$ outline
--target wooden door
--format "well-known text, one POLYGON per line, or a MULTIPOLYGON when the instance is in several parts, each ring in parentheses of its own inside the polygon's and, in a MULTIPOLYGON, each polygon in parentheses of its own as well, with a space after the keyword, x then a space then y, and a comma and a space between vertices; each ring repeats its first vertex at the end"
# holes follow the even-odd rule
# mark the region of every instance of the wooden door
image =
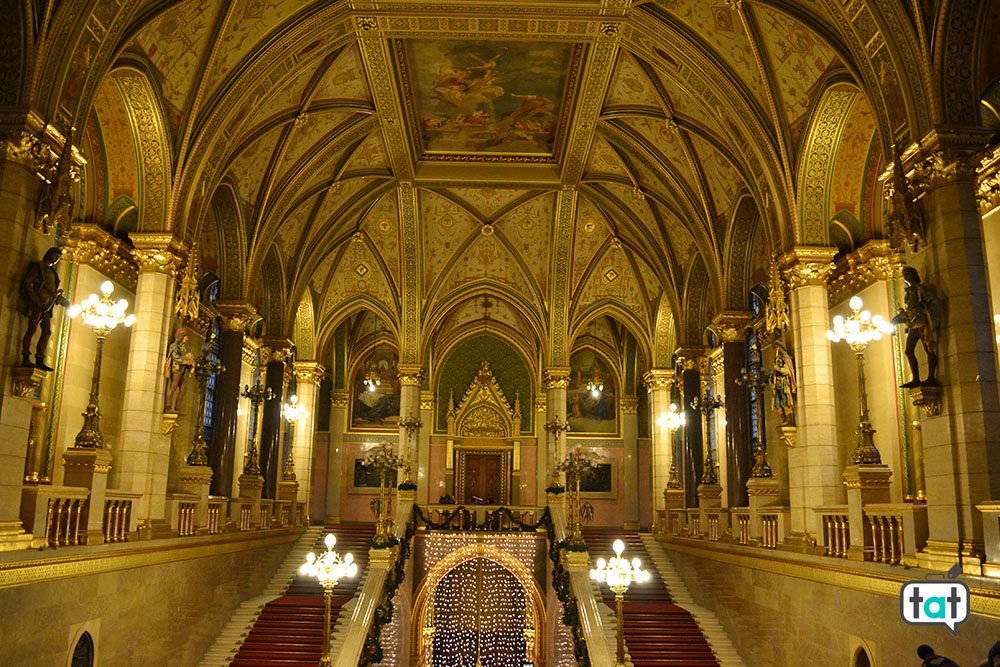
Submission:
POLYGON ((476 454, 468 453, 465 458, 465 482, 464 486, 465 498, 460 499, 460 503, 471 504, 475 503, 488 504, 500 504, 504 502, 501 489, 501 454, 476 454))

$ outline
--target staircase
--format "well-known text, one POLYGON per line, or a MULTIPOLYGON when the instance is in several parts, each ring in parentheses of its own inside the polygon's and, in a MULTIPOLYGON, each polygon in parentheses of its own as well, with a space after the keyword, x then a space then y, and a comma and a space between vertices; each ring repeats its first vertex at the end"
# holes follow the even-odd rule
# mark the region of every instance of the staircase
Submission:
MULTIPOLYGON (((592 560, 602 557, 606 559, 614 556, 612 545, 615 539, 622 539, 626 546, 624 556, 630 559, 639 557, 651 576, 647 583, 633 585, 626 594, 623 613, 626 650, 631 659, 630 663, 637 667, 675 666, 680 667, 721 667, 694 617, 685 609, 675 604, 639 534, 635 531, 584 529, 585 540, 590 548, 592 560)), ((614 594, 603 583, 600 587, 605 604, 614 609, 614 594)))
POLYGON ((312 551, 318 555, 326 550, 323 541, 327 533, 332 532, 337 536, 336 551, 342 555, 348 552, 352 553, 358 565, 359 574, 355 579, 338 582, 331 600, 331 626, 335 624, 342 608, 352 600, 367 572, 368 558, 368 541, 374 534, 374 525, 338 524, 309 530, 313 541, 293 563, 286 562, 282 569, 293 568, 294 574, 277 593, 278 597, 262 596, 265 603, 250 601, 250 609, 239 609, 232 622, 247 628, 246 616, 259 608, 259 613, 244 637, 234 657, 225 662, 203 662, 203 665, 229 664, 233 667, 315 667, 321 658, 323 641, 324 607, 323 589, 315 580, 298 574, 297 569, 304 561, 305 551, 312 551))

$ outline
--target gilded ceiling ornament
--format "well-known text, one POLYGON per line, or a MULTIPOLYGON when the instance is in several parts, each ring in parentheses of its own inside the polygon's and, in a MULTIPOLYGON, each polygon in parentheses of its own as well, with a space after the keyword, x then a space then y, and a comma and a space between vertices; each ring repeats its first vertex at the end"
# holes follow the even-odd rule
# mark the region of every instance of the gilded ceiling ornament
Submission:
POLYGON ((778 257, 774 256, 771 261, 769 269, 768 301, 765 306, 765 328, 769 333, 779 334, 787 329, 790 325, 789 312, 785 284, 778 266, 778 257))
POLYGON ((784 271, 784 277, 791 291, 807 286, 825 286, 829 274, 833 268, 832 260, 838 250, 834 248, 815 246, 799 246, 780 257, 779 262, 784 271))
POLYGON ((481 226, 481 234, 484 236, 492 236, 494 233, 494 226, 488 223, 481 226))
POLYGON ((900 278, 903 261, 901 254, 892 248, 888 240, 882 239, 874 239, 839 260, 828 278, 828 289, 831 303, 836 303, 879 281, 900 278))
POLYGON ((372 31, 377 29, 377 19, 374 17, 357 17, 357 25, 360 30, 367 31, 372 31))
POLYGON ((887 225, 889 241, 894 249, 903 250, 908 246, 915 252, 922 245, 926 245, 924 220, 922 211, 915 201, 911 187, 907 180, 897 145, 893 147, 893 166, 891 183, 887 183, 884 188, 884 195, 887 200, 887 225))
POLYGON ((995 148, 985 156, 978 171, 979 181, 977 195, 980 211, 983 215, 1000 206, 1000 148, 995 148))
POLYGON ((303 126, 309 121, 309 116, 307 112, 302 112, 296 116, 293 122, 294 127, 298 128, 303 126))
POLYGON ((198 262, 197 247, 193 247, 188 257, 177 294, 175 304, 175 314, 184 321, 197 319, 200 312, 200 301, 197 282, 198 262))
POLYGON ((398 376, 401 386, 414 386, 418 387, 422 386, 425 377, 423 368, 421 366, 400 364, 398 368, 398 376))
POLYGON ((569 367, 553 367, 545 370, 543 378, 544 385, 546 389, 565 389, 569 387, 571 370, 569 367))
POLYGON ((76 225, 59 239, 63 253, 63 258, 81 264, 88 264, 103 275, 133 290, 137 283, 139 268, 135 256, 121 242, 98 225, 88 223, 76 225))

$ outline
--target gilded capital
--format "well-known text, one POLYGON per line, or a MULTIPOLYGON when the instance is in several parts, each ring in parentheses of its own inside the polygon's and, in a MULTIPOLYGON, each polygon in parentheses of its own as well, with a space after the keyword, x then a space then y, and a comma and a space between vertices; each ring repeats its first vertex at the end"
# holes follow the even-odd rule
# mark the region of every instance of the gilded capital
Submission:
POLYGON ((122 242, 97 225, 88 223, 73 226, 60 240, 63 258, 81 264, 87 264, 103 275, 134 290, 136 286, 139 268, 134 256, 122 242))
POLYGON ((422 386, 424 378, 424 371, 422 366, 416 365, 400 364, 398 368, 398 376, 401 386, 414 386, 418 387, 422 386))
POLYGON ((188 252, 188 247, 186 243, 169 233, 133 233, 129 235, 133 242, 134 247, 132 252, 141 273, 161 273, 175 278, 188 252))
POLYGON ((569 387, 571 370, 569 367, 551 367, 544 370, 543 381, 545 389, 565 389, 569 387))
POLYGON ((282 337, 265 337, 262 342, 262 355, 265 363, 284 363, 291 354, 294 348, 294 343, 290 339, 282 337))
POLYGON ((753 313, 749 311, 723 311, 712 319, 711 324, 714 329, 725 343, 736 342, 744 340, 745 332, 747 327, 754 317, 753 313))
POLYGON ((221 319, 223 329, 229 331, 242 331, 253 322, 257 312, 251 303, 244 301, 216 301, 214 305, 221 319))
POLYGON ((984 215, 1000 206, 1000 145, 989 151, 978 170, 978 180, 977 197, 980 213, 984 215))
POLYGON ((973 128, 947 128, 939 127, 931 130, 921 138, 917 145, 910 148, 903 157, 910 169, 908 176, 913 188, 915 196, 947 183, 961 181, 976 181, 978 168, 983 160, 985 147, 989 141, 990 131, 973 128))
POLYGON ((644 384, 649 391, 666 390, 670 390, 674 384, 676 374, 674 369, 652 369, 643 375, 644 384))
POLYGON ((430 391, 422 391, 420 394, 419 404, 421 410, 433 410, 435 405, 435 400, 434 393, 430 391))
POLYGON ((683 346, 676 349, 675 354, 678 363, 683 370, 700 370, 706 354, 706 349, 701 346, 683 346))
POLYGON ((293 365, 294 376, 299 383, 306 383, 319 385, 326 374, 326 370, 320 363, 313 361, 295 361, 293 365))
POLYGON ((786 281, 792 291, 807 286, 825 286, 827 278, 833 267, 832 261, 837 252, 836 248, 817 246, 799 246, 784 254, 779 260, 779 264, 783 268, 786 281))
POLYGON ((904 262, 902 254, 892 248, 888 240, 875 238, 856 250, 838 260, 828 279, 828 291, 831 304, 835 304, 865 288, 879 281, 900 278, 904 262))
POLYGON ((260 341, 249 336, 244 336, 243 338, 241 356, 242 354, 242 361, 252 366, 256 366, 258 352, 261 347, 260 341))

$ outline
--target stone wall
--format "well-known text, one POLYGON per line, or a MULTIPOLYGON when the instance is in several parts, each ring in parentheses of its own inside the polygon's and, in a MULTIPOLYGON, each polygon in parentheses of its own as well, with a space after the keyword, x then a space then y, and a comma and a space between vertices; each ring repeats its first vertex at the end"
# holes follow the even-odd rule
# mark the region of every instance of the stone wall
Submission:
POLYGON ((866 649, 875 667, 897 667, 920 664, 915 651, 918 645, 926 643, 961 665, 975 666, 984 661, 991 645, 1000 640, 1000 620, 973 615, 958 628, 957 638, 942 626, 910 626, 901 621, 899 599, 722 562, 709 558, 673 551, 665 544, 670 558, 698 605, 712 610, 719 618, 746 664, 752 667, 785 667, 793 665, 849 665, 859 646, 866 649))
POLYGON ((176 551, 177 560, 159 564, 0 589, 0 664, 67 666, 73 645, 83 630, 89 631, 96 645, 96 664, 120 667, 156 665, 186 666, 198 664, 240 602, 261 593, 299 536, 297 532, 288 536, 289 541, 278 545, 199 558, 185 558, 183 549, 176 551))

